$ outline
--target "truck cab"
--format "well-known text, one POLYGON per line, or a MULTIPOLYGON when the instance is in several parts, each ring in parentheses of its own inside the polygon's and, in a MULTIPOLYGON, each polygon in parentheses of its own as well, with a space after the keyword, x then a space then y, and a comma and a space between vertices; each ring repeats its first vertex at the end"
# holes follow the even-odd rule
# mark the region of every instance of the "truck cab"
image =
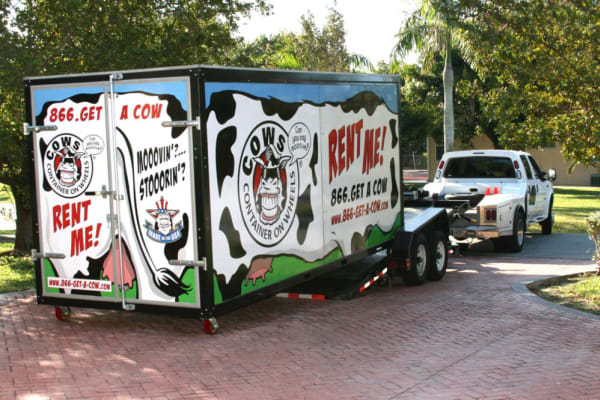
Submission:
POLYGON ((459 242, 471 242, 475 240, 493 239, 497 249, 518 252, 522 250, 527 226, 540 222, 543 234, 550 234, 552 230, 553 216, 552 212, 553 198, 552 181, 556 179, 556 172, 552 168, 546 173, 542 171, 533 157, 528 152, 503 150, 451 151, 444 154, 435 173, 434 180, 423 188, 433 198, 443 200, 468 200, 468 206, 451 225, 451 235, 459 242))

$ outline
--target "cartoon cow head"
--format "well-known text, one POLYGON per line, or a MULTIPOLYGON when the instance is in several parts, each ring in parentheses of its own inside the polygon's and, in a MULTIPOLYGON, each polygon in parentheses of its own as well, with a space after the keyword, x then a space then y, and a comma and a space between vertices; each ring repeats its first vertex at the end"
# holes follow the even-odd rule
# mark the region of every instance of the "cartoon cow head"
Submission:
POLYGON ((258 187, 255 191, 257 206, 260 212, 260 219, 263 224, 273 224, 278 220, 285 197, 283 188, 285 183, 282 180, 282 170, 283 172, 292 157, 286 156, 278 157, 273 145, 271 145, 265 149, 264 154, 253 159, 260 166, 262 170, 258 187))
POLYGON ((57 154, 55 166, 55 172, 61 184, 68 187, 75 185, 81 176, 81 163, 80 158, 85 155, 85 153, 79 152, 74 152, 69 146, 65 146, 64 148, 54 154, 57 154))

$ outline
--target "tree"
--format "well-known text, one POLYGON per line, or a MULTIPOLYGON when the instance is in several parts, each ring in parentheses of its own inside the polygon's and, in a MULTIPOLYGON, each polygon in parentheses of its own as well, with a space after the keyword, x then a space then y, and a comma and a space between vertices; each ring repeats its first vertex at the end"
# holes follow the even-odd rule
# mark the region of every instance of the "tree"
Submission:
POLYGON ((423 60, 426 65, 431 63, 436 53, 443 52, 444 56, 443 84, 444 88, 444 145, 445 151, 452 151, 454 143, 454 110, 453 106, 454 74, 452 63, 452 42, 457 39, 453 34, 453 28, 446 14, 446 8, 435 4, 429 0, 422 0, 421 7, 409 17, 398 33, 398 41, 395 47, 395 53, 402 58, 409 51, 416 49, 421 50, 423 60))
POLYGON ((142 0, 90 2, 82 0, 37 0, 23 1, 0 0, 0 50, 3 56, 0 60, 0 129, 4 143, 0 150, 0 182, 10 185, 14 194, 18 218, 15 250, 25 252, 32 247, 31 199, 32 189, 30 179, 31 161, 27 155, 26 144, 22 131, 23 111, 23 76, 114 70, 198 63, 228 63, 240 40, 233 36, 240 18, 254 10, 268 13, 269 7, 264 0, 142 0))
POLYGON ((313 14, 309 12, 300 18, 301 26, 301 32, 297 34, 289 32, 281 32, 270 37, 262 36, 250 44, 243 44, 238 51, 246 65, 286 69, 339 72, 351 72, 365 68, 370 69, 371 65, 368 59, 361 55, 349 53, 346 47, 345 40, 346 32, 344 26, 343 16, 334 8, 330 8, 324 28, 318 28, 313 14))
POLYGON ((473 51, 473 59, 480 75, 496 82, 493 89, 484 96, 484 112, 496 125, 503 145, 515 148, 533 148, 558 142, 562 144, 563 154, 576 163, 597 166, 600 159, 600 93, 599 79, 600 73, 600 8, 597 0, 533 0, 529 1, 511 0, 460 0, 449 11, 450 17, 461 30, 473 51))

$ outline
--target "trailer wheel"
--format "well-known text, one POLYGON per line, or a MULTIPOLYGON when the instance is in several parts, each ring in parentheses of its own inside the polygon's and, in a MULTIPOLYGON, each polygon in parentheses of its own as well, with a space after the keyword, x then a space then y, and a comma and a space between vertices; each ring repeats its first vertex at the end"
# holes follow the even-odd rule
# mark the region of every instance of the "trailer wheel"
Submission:
POLYGON ((55 309, 55 315, 58 320, 65 322, 69 320, 71 316, 71 311, 70 307, 66 306, 56 306, 55 309))
POLYGON ((508 251, 516 253, 520 252, 523 248, 525 239, 525 217, 522 208, 517 208, 514 218, 513 223, 513 232, 512 236, 506 237, 505 240, 506 247, 508 251))
POLYGON ((443 233, 439 231, 433 231, 430 237, 430 243, 431 247, 430 256, 430 262, 427 271, 427 278, 432 281, 440 281, 444 276, 447 268, 448 260, 448 244, 447 239, 443 233))
POLYGON ((214 318, 208 318, 210 319, 206 319, 203 321, 204 325, 204 332, 209 335, 213 335, 217 333, 219 329, 218 321, 214 318))
POLYGON ((421 233, 416 236, 410 246, 410 264, 407 269, 403 274, 403 279, 407 285, 419 285, 425 282, 430 251, 427 239, 424 234, 421 233))

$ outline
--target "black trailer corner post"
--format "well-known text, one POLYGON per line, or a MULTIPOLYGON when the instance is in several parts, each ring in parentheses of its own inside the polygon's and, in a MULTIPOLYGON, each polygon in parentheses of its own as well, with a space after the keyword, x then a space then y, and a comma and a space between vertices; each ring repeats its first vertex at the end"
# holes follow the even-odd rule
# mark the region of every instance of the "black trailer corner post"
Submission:
POLYGON ((36 261, 38 302, 49 304, 179 313, 207 319, 207 332, 219 328, 214 317, 257 301, 338 268, 351 268, 354 262, 384 249, 394 248, 398 238, 406 237, 403 209, 399 127, 399 77, 390 76, 277 71, 198 66, 35 78, 26 79, 27 115, 34 161, 36 261))

